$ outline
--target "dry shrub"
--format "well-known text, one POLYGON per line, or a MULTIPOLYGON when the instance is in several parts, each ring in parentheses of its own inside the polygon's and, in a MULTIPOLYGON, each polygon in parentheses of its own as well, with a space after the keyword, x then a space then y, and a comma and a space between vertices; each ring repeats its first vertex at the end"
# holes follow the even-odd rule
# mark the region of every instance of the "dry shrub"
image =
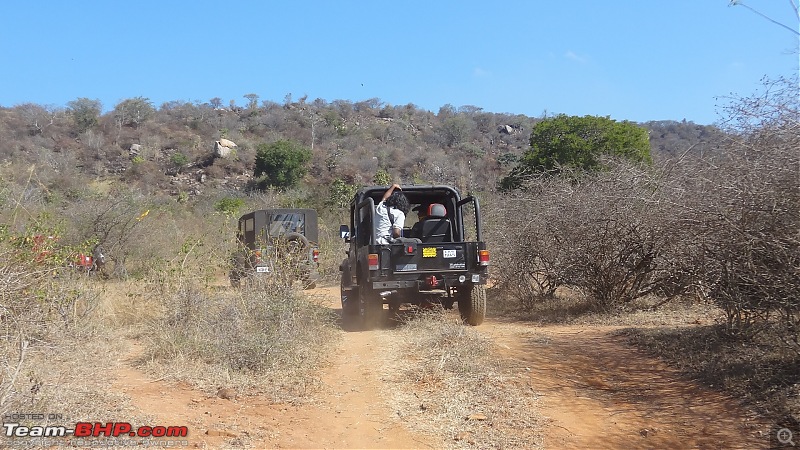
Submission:
POLYGON ((89 421, 106 421, 110 417, 122 417, 136 421, 124 396, 109 389, 98 389, 98 386, 110 386, 113 382, 113 358, 98 358, 98 355, 116 355, 125 350, 108 334, 97 330, 90 332, 86 330, 67 332, 63 330, 51 330, 46 341, 31 340, 26 335, 2 336, 0 343, 0 360, 5 376, 0 385, 0 412, 5 418, 7 414, 22 413, 44 414, 44 420, 21 420, 22 425, 62 425, 66 422, 89 421))
POLYGON ((695 162, 678 176, 680 184, 695 195, 685 197, 680 214, 684 216, 703 257, 701 269, 708 296, 725 311, 728 332, 754 334, 776 322, 782 326, 784 342, 800 354, 800 300, 797 295, 800 284, 800 150, 800 101, 797 80, 780 79, 776 81, 765 80, 763 93, 744 99, 737 99, 728 106, 727 139, 721 143, 720 152, 695 162))
POLYGON ((8 245, 8 241, 0 242, 0 363, 4 375, 0 381, 0 416, 17 413, 41 413, 58 415, 75 420, 100 420, 112 413, 118 414, 125 405, 111 394, 97 390, 97 386, 112 382, 108 377, 110 360, 95 357, 99 354, 113 354, 119 351, 113 340, 108 338, 107 330, 93 318, 100 294, 91 287, 99 281, 95 277, 68 267, 54 266, 47 260, 39 261, 29 258, 23 248, 8 245))
POLYGON ((347 246, 345 242, 341 237, 339 233, 339 226, 348 222, 348 218, 346 214, 332 215, 325 214, 319 221, 319 243, 320 253, 319 270, 321 281, 326 282, 333 282, 338 284, 341 273, 339 267, 342 261, 346 256, 347 246))
POLYGON ((501 198, 487 216, 496 286, 526 310, 543 299, 552 298, 558 286, 567 286, 585 294, 598 310, 616 310, 642 297, 655 296, 666 301, 677 296, 703 296, 724 310, 728 332, 752 335, 779 322, 777 341, 800 352, 800 302, 797 296, 800 279, 800 120, 797 80, 765 81, 765 92, 750 99, 736 99, 728 108, 729 117, 722 140, 714 143, 716 150, 698 155, 687 149, 674 159, 661 161, 651 169, 616 163, 608 172, 533 179, 522 193, 501 198))
POLYGON ((525 192, 501 200, 503 207, 490 220, 504 225, 492 229, 494 275, 498 288, 514 297, 523 308, 529 308, 539 301, 553 297, 557 288, 567 286, 586 295, 597 310, 617 310, 643 297, 655 294, 667 299, 689 292, 694 283, 685 261, 692 259, 691 248, 682 247, 679 237, 680 230, 665 192, 658 188, 658 173, 617 161, 611 171, 588 175, 555 178, 545 177, 530 181, 525 192))
POLYGON ((727 330, 738 333, 755 333, 777 314, 789 330, 800 325, 799 305, 796 294, 800 283, 800 242, 797 237, 800 226, 800 194, 797 183, 798 153, 777 148, 743 154, 730 152, 713 159, 697 162, 698 177, 706 181, 697 196, 684 203, 680 212, 687 224, 685 229, 702 256, 698 261, 697 272, 701 274, 706 295, 725 311, 727 330))
POLYGON ((107 257, 107 273, 115 279, 125 279, 132 273, 141 273, 141 266, 147 264, 151 258, 160 253, 144 253, 153 250, 146 244, 158 240, 158 234, 153 226, 155 222, 163 226, 164 222, 157 218, 158 205, 149 197, 132 189, 121 187, 114 187, 111 192, 89 196, 73 202, 68 210, 64 211, 63 216, 67 226, 66 240, 74 242, 91 241, 100 243, 107 257))
MULTIPOLYGON (((572 285, 602 305, 627 302, 655 282, 650 292, 660 299, 683 293, 695 293, 721 310, 723 320, 718 326, 626 331, 635 342, 698 378, 760 407, 765 413, 786 426, 796 426, 800 420, 800 405, 797 400, 800 389, 800 298, 800 127, 800 112, 797 80, 765 81, 765 92, 748 99, 735 99, 729 107, 724 138, 714 143, 715 150, 692 155, 689 148, 674 159, 662 161, 654 170, 641 172, 620 166, 610 172, 576 180, 535 180, 528 191, 503 206, 513 214, 494 213, 493 222, 505 225, 491 230, 503 251, 494 251, 497 285, 529 310, 543 297, 557 297, 553 286, 572 285), (645 274, 643 285, 634 274, 645 274)), ((575 303, 561 302, 564 309, 575 303)))
POLYGON ((280 399, 303 395, 310 384, 314 384, 313 369, 318 367, 332 342, 334 318, 330 310, 311 302, 297 290, 271 277, 253 277, 240 289, 202 289, 191 283, 183 284, 165 299, 165 314, 154 323, 148 334, 153 343, 143 359, 154 363, 153 370, 191 383, 205 389, 233 385, 245 390, 258 391, 273 389, 269 394, 280 399), (264 383, 265 377, 272 381, 268 384, 264 383))
POLYGON ((710 302, 687 298, 679 298, 665 303, 663 299, 655 296, 649 296, 638 299, 613 312, 597 308, 596 303, 582 293, 563 286, 558 288, 552 297, 539 297, 532 301, 525 307, 521 307, 517 300, 509 298, 509 294, 492 289, 487 293, 488 297, 497 300, 492 303, 491 312, 495 315, 507 319, 523 321, 544 326, 552 324, 590 326, 680 326, 715 323, 722 311, 710 302))

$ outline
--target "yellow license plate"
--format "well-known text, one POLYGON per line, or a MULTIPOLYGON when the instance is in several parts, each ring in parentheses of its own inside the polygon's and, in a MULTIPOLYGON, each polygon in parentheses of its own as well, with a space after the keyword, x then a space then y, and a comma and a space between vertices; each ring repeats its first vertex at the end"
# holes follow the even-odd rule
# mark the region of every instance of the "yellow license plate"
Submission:
POLYGON ((423 257, 436 257, 437 255, 437 248, 435 247, 426 247, 428 248, 423 248, 423 257))

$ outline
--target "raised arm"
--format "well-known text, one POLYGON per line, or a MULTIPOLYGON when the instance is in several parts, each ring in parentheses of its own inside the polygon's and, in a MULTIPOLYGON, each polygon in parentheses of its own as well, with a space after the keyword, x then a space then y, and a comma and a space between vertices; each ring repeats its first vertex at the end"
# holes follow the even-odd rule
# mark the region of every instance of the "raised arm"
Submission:
POLYGON ((391 195, 394 190, 397 189, 401 190, 401 189, 400 185, 395 183, 385 192, 382 198, 382 202, 388 199, 391 195))

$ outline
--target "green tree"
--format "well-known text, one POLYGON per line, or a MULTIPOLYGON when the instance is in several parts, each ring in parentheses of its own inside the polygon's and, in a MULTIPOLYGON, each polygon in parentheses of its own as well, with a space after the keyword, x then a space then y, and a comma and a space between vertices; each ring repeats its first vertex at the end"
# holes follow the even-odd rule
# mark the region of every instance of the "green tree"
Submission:
POLYGON ((373 183, 378 186, 382 186, 385 185, 390 186, 393 182, 393 178, 391 174, 384 168, 379 168, 375 174, 373 178, 373 183))
POLYGON ((79 133, 82 133, 96 125, 98 122, 98 118, 102 111, 102 105, 100 101, 86 98, 78 98, 78 99, 71 101, 67 104, 67 109, 75 124, 79 133))
POLYGON ((464 115, 457 115, 455 116, 445 118, 439 131, 443 144, 448 147, 453 147, 467 140, 475 127, 474 121, 473 121, 464 115))
POLYGON ((330 185, 330 195, 327 204, 336 208, 345 208, 349 203, 357 191, 357 186, 348 183, 344 180, 340 178, 336 178, 330 185))
POLYGON ((508 176, 501 181, 501 189, 505 190, 519 188, 525 179, 536 174, 556 175, 567 169, 576 169, 589 172, 606 169, 602 161, 604 156, 621 157, 637 162, 651 163, 649 136, 646 129, 628 121, 617 122, 607 117, 587 116, 579 117, 562 114, 539 122, 534 126, 530 139, 530 147, 508 176))
POLYGON ((214 206, 215 211, 227 217, 235 217, 239 211, 245 204, 244 200, 239 198, 224 197, 215 203, 214 206))
POLYGON ((297 143, 286 140, 280 140, 270 144, 261 144, 257 146, 254 173, 258 188, 263 190, 269 187, 286 188, 293 187, 307 172, 307 164, 311 159, 311 151, 297 143))
POLYGON ((170 162, 173 167, 180 173, 181 168, 189 163, 189 160, 187 156, 180 152, 175 152, 177 153, 172 154, 170 158, 170 162))

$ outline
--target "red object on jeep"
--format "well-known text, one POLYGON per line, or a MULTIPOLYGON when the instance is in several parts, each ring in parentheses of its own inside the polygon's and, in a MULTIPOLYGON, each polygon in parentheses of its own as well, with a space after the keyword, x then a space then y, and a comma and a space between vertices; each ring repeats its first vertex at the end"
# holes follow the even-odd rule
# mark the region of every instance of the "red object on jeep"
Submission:
POLYGON ((440 279, 439 281, 435 275, 431 275, 426 278, 426 282, 428 286, 433 287, 435 287, 439 285, 441 280, 440 279))
POLYGON ((93 258, 91 255, 87 255, 80 253, 77 258, 77 265, 78 267, 87 268, 91 268, 93 265, 93 258))
POLYGON ((489 264, 489 251, 487 250, 479 250, 478 253, 479 264, 482 266, 488 266, 489 264))

